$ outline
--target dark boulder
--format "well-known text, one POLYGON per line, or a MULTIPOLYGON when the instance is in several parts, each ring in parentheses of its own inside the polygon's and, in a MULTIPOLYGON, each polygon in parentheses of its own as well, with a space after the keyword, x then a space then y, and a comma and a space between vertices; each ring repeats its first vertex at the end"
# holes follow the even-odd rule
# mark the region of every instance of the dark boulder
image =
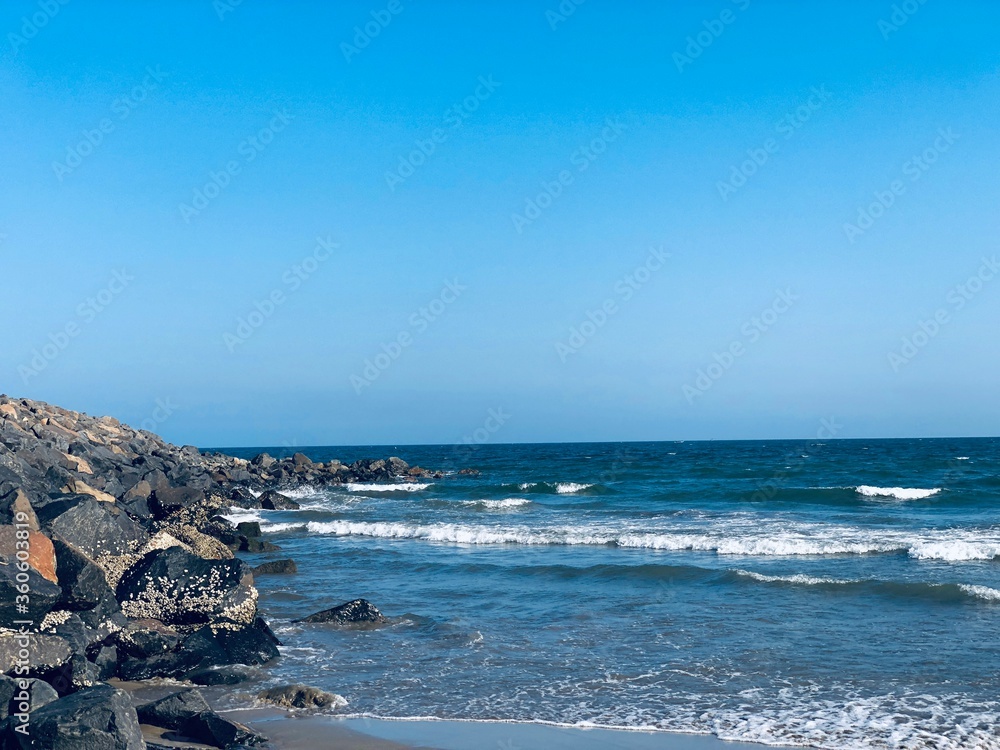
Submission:
POLYGON ((148 535, 134 520, 111 504, 87 497, 52 519, 49 524, 52 534, 61 537, 64 541, 94 560, 106 555, 120 555, 129 553, 148 540, 148 535))
POLYGON ((206 711, 188 719, 181 729, 182 733, 197 741, 223 748, 231 748, 235 746, 254 746, 264 744, 268 738, 254 732, 244 725, 226 719, 211 711, 206 711))
POLYGON ((281 550, 280 546, 274 544, 268 541, 256 538, 248 538, 241 535, 240 540, 239 550, 242 551, 259 553, 260 552, 272 552, 281 550))
POLYGON ((186 689, 149 703, 137 707, 137 715, 141 723, 174 730, 180 730, 187 721, 201 713, 211 710, 201 693, 195 689, 186 689))
POLYGON ((249 567, 241 560, 205 560, 175 545, 164 549, 151 551, 125 572, 118 584, 117 598, 125 615, 134 618, 152 617, 170 625, 197 625, 224 619, 246 624, 252 622, 256 609, 257 592, 254 588, 249 567))
POLYGON ((144 750, 145 746, 135 710, 126 692, 105 684, 100 684, 80 691, 43 706, 31 713, 30 733, 26 736, 12 730, 8 732, 8 747, 30 750, 144 750))
POLYGON ((56 558, 56 571, 62 595, 58 604, 58 608, 81 613, 81 619, 93 628, 103 622, 115 619, 120 613, 120 608, 113 592, 109 586, 104 572, 87 556, 58 536, 54 536, 53 541, 56 558))
POLYGON ((283 559, 266 562, 253 568, 253 572, 255 576, 269 574, 293 574, 297 573, 297 566, 293 559, 283 559))
POLYGON ((255 672, 243 667, 226 665, 196 670, 184 675, 184 679, 195 684, 204 686, 231 685, 244 683, 250 680, 255 676, 255 672))
POLYGON ((313 467, 313 462, 309 458, 300 452, 298 452, 293 454, 292 459, 292 464, 296 467, 313 467))
POLYGON ((72 656, 70 645, 65 639, 54 635, 32 633, 27 635, 8 631, 0 633, 0 672, 9 674, 19 666, 22 649, 29 649, 30 658, 28 664, 32 676, 39 671, 50 670, 66 663, 72 656))
POLYGON ((20 570, 16 557, 8 558, 0 556, 0 600, 3 604, 0 608, 0 627, 16 631, 20 626, 15 624, 14 620, 32 620, 38 623, 54 608, 62 596, 60 587, 45 578, 33 568, 21 562, 24 570, 20 570))
POLYGON ((181 487, 169 487, 157 489, 153 492, 150 502, 150 507, 157 519, 163 519, 179 511, 197 504, 203 502, 206 494, 200 489, 187 486, 181 487))
POLYGON ((300 508, 299 504, 290 498, 282 494, 272 490, 267 490, 259 496, 260 507, 264 509, 275 510, 296 510, 300 508))
POLYGON ((15 678, 0 676, 0 720, 8 715, 29 713, 57 700, 59 696, 52 686, 42 680, 33 678, 15 678))
POLYGON ((335 708, 346 704, 345 700, 340 696, 319 690, 319 689, 300 684, 291 684, 266 689, 259 692, 256 696, 262 700, 282 707, 303 709, 318 708, 335 708))
POLYGON ((358 599, 335 607, 315 613, 311 615, 293 622, 300 623, 332 623, 342 625, 365 625, 380 624, 389 622, 376 607, 365 599, 358 599))
POLYGON ((241 508, 250 509, 261 507, 259 499, 248 489, 244 487, 235 487, 230 491, 229 498, 233 505, 241 508))
POLYGON ((246 522, 241 522, 236 525, 236 531, 240 534, 248 538, 256 538, 261 536, 261 530, 260 523, 255 521, 248 521, 246 522))
POLYGON ((389 457, 386 462, 388 471, 395 476, 399 476, 405 474, 410 468, 408 463, 398 457, 389 457))

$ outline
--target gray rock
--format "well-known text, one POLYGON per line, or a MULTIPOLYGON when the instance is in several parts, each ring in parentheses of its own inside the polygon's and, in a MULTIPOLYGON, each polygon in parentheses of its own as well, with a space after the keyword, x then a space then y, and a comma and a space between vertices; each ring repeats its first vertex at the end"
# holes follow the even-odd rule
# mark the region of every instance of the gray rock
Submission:
POLYGON ((136 522, 109 503, 99 501, 88 496, 51 520, 48 525, 53 535, 57 535, 93 560, 105 555, 120 555, 129 553, 148 540, 148 535, 136 522))
POLYGON ((137 715, 141 723, 180 731, 187 721, 201 713, 211 710, 201 693, 195 689, 186 689, 149 703, 137 707, 137 715))
POLYGON ((126 692, 105 684, 87 688, 41 707, 31 713, 30 734, 26 736, 12 731, 8 732, 8 747, 29 750, 141 750, 145 748, 136 713, 126 692))

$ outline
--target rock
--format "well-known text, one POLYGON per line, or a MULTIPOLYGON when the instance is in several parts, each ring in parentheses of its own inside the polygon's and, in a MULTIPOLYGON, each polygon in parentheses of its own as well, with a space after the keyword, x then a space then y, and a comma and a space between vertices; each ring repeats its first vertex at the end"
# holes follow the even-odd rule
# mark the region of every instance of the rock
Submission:
POLYGON ((8 733, 10 747, 24 750, 44 748, 54 750, 144 750, 145 746, 135 710, 126 692, 105 684, 100 684, 80 691, 43 706, 31 713, 29 736, 12 731, 8 733))
POLYGON ((0 676, 0 720, 11 714, 29 713, 57 700, 59 696, 52 686, 42 680, 33 678, 15 678, 0 676))
POLYGON ((300 508, 299 504, 288 497, 272 490, 267 490, 260 495, 258 499, 260 503, 261 508, 272 510, 295 510, 300 508))
POLYGON ((261 536, 261 528, 259 522, 254 521, 252 522, 242 522, 237 524, 236 527, 237 532, 242 535, 249 538, 256 538, 261 536))
POLYGON ((338 708, 347 705, 347 701, 341 696, 319 690, 315 688, 300 684, 290 684, 271 688, 260 691, 256 696, 261 700, 286 708, 338 708))
POLYGON ((266 562, 253 568, 254 575, 277 574, 293 574, 297 573, 297 566, 293 559, 284 559, 266 562))
POLYGON ((206 711, 188 719, 181 729, 184 734, 198 741, 223 748, 230 748, 237 745, 254 746, 263 744, 267 738, 254 732, 244 725, 226 719, 211 711, 206 711))
POLYGON ((409 464, 398 457, 389 457, 386 462, 388 469, 392 474, 398 476, 406 473, 409 469, 409 464))
POLYGON ((233 505, 242 508, 249 509, 261 507, 258 498, 248 489, 244 487, 234 487, 228 496, 233 505))
POLYGON ((50 669, 34 668, 31 673, 36 675, 52 686, 61 697, 93 686, 99 683, 98 669, 94 664, 87 660, 83 653, 72 653, 69 659, 63 664, 50 669))
POLYGON ((92 661, 97 669, 98 679, 103 680, 109 679, 117 675, 119 658, 118 651, 116 646, 101 646, 93 655, 92 661))
POLYGON ((193 553, 205 559, 222 560, 233 558, 232 550, 220 540, 199 531, 193 525, 181 525, 170 528, 173 536, 188 545, 193 553))
POLYGON ((225 685, 233 685, 246 682, 253 678, 254 674, 251 670, 237 666, 222 666, 196 670, 184 675, 184 679, 198 685, 206 686, 225 685))
POLYGON ((14 620, 31 620, 39 622, 55 607, 62 595, 60 587, 44 577, 32 567, 13 558, 0 557, 0 600, 3 604, 0 608, 0 627, 18 631, 20 625, 15 625, 14 620), (24 610, 15 607, 15 603, 23 604, 24 610))
POLYGON ((56 570, 62 594, 58 607, 71 611, 87 613, 80 616, 94 628, 101 622, 113 618, 120 610, 114 593, 108 584, 104 572, 88 557, 57 535, 53 540, 56 559, 56 570))
POLYGON ((293 454, 292 459, 291 459, 294 466, 299 467, 309 467, 313 466, 313 462, 306 456, 299 452, 293 454))
POLYGON ((22 489, 18 488, 0 498, 0 523, 6 524, 25 523, 31 531, 40 531, 39 522, 28 496, 22 489))
POLYGON ((205 495, 202 490, 187 486, 183 487, 167 487, 158 489, 154 491, 151 498, 150 507, 156 518, 163 519, 181 510, 204 501, 205 495))
POLYGON ((36 531, 30 531, 26 528, 18 529, 15 525, 0 526, 0 557, 11 563, 16 560, 22 559, 44 578, 53 583, 57 583, 56 560, 52 542, 49 538, 36 531))
MULTIPOLYGON (((78 502, 55 517, 47 524, 53 535, 57 535, 96 562, 104 556, 116 556, 132 552, 148 540, 148 535, 135 521, 112 505, 88 498, 78 502)), ((41 519, 43 510, 49 509, 48 505, 38 511, 41 519)))
POLYGON ((275 465, 278 461, 266 453, 261 453, 251 460, 252 465, 260 467, 262 470, 266 470, 275 465))
POLYGON ((70 645, 66 640, 58 636, 33 633, 25 634, 9 632, 0 632, 0 672, 9 674, 19 665, 22 649, 28 648, 30 673, 53 669, 66 663, 72 656, 70 645))
POLYGON ((187 721, 201 713, 211 710, 201 693, 195 689, 186 689, 149 703, 137 707, 138 718, 141 723, 180 731, 187 721))
POLYGON ((365 599, 358 599, 335 607, 315 613, 302 619, 292 621, 296 623, 333 623, 341 625, 361 625, 386 623, 388 621, 377 608, 365 599))
POLYGON ((281 550, 280 546, 267 541, 255 538, 240 537, 240 543, 239 550, 249 552, 272 552, 281 550))
POLYGON ((252 624, 256 612, 257 592, 252 583, 252 575, 247 565, 240 560, 205 560, 178 547, 171 547, 147 553, 123 575, 117 587, 117 598, 125 615, 134 618, 154 617, 169 625, 197 625, 223 619, 245 624, 252 624))
POLYGON ((114 496, 94 488, 81 480, 72 480, 63 488, 63 492, 70 494, 83 494, 91 496, 100 502, 112 503, 116 502, 114 496))

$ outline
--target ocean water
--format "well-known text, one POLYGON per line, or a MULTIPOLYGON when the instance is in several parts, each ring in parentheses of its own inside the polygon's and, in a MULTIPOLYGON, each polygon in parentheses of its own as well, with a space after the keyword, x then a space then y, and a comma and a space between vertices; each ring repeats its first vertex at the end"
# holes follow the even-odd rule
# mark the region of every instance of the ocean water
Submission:
MULTIPOLYGON (((258 519, 283 550, 268 557, 293 557, 299 575, 260 577, 261 605, 285 644, 268 680, 299 680, 339 693, 353 716, 521 721, 706 733, 726 739, 835 748, 1000 748, 1000 439, 616 443, 584 444, 316 448, 300 449, 316 461, 394 455, 428 468, 478 468, 482 473, 391 486, 362 484, 295 491, 301 511, 233 511, 234 520, 258 519), (393 621, 386 627, 362 631, 291 623, 292 619, 359 597, 369 598, 393 621)), ((228 451, 248 458, 265 449, 228 451)))

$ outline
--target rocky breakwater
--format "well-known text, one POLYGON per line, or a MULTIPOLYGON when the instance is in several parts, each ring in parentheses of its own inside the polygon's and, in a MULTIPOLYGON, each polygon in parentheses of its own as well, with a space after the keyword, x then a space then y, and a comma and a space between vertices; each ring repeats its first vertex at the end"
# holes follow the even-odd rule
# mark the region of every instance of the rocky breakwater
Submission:
POLYGON ((97 418, 32 400, 0 398, 0 748, 112 748, 130 750, 145 747, 139 720, 217 748, 260 744, 264 738, 212 712, 196 694, 136 711, 128 694, 106 681, 133 681, 161 677, 210 683, 212 671, 231 665, 262 665, 277 657, 279 642, 258 612, 253 570, 233 552, 273 549, 250 524, 236 527, 218 514, 226 507, 294 508, 294 501, 269 488, 402 479, 435 475, 395 458, 363 461, 315 463, 300 453, 282 460, 263 454, 250 461, 172 445, 149 432, 133 429, 109 417, 97 418))

